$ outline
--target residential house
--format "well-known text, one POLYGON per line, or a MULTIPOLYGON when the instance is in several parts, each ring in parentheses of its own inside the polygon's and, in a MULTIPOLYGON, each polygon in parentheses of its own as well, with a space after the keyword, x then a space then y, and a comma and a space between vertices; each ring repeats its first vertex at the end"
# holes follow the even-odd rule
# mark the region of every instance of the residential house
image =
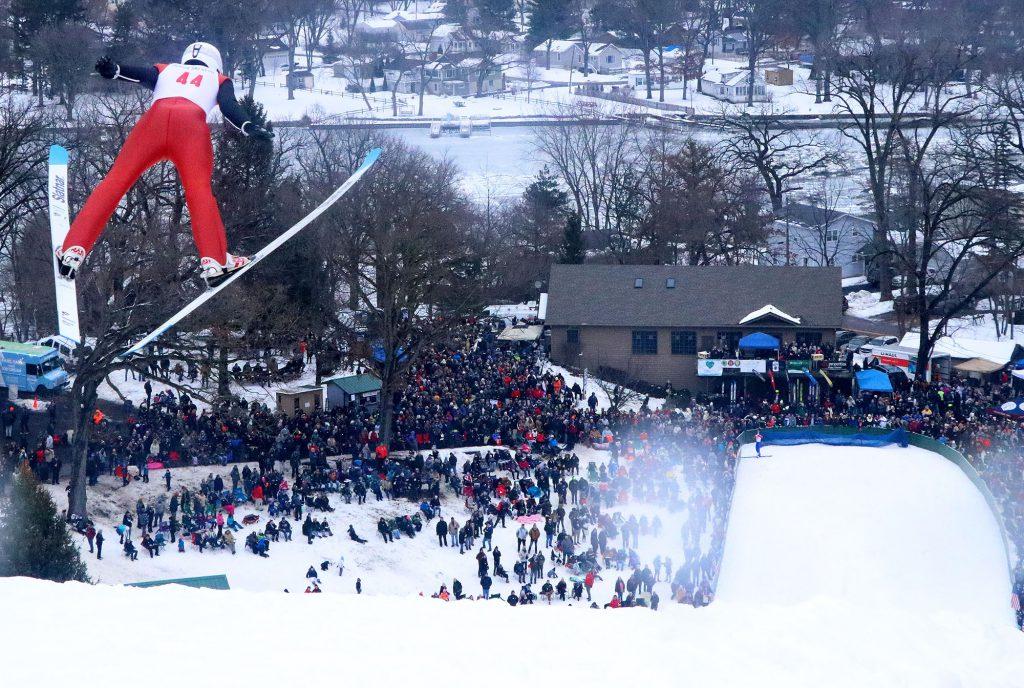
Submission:
MULTIPOLYGON (((425 92, 431 95, 460 96, 469 96, 500 92, 505 88, 504 76, 499 65, 484 65, 482 58, 471 56, 456 55, 443 56, 424 65, 423 77, 426 82, 425 92), (481 80, 482 70, 484 74, 481 80)), ((402 66, 384 70, 389 83, 394 84, 397 77, 401 74, 398 92, 411 94, 418 93, 421 78, 419 64, 414 61, 403 60, 402 66)))
POLYGON ((532 52, 538 66, 543 69, 548 68, 548 55, 550 50, 550 69, 574 69, 583 65, 583 52, 578 42, 566 40, 553 40, 540 43, 532 52))
POLYGON ((676 387, 700 392, 718 389, 705 374, 698 374, 698 363, 718 349, 727 358, 735 357, 739 340, 747 334, 764 331, 784 343, 812 344, 833 342, 835 332, 842 324, 843 298, 839 267, 706 266, 554 265, 551 269, 546 323, 551 329, 551 359, 557 363, 602 374, 625 377, 661 386, 669 381, 676 387))
MULTIPOLYGON (((705 82, 708 94, 718 99, 733 103, 747 103, 750 87, 749 70, 738 70, 733 72, 721 73, 716 80, 712 78, 705 82)), ((755 70, 753 91, 753 102, 763 102, 768 100, 766 83, 763 77, 755 70)))
POLYGON ((622 72, 624 69, 624 61, 627 57, 625 51, 614 44, 608 43, 595 43, 590 45, 589 56, 589 65, 592 70, 602 74, 610 74, 622 72))
POLYGON ((789 264, 808 266, 818 266, 831 265, 841 267, 843 279, 863 276, 865 272, 864 247, 871 239, 875 224, 872 220, 849 213, 805 203, 790 202, 783 210, 780 219, 776 220, 770 246, 779 264, 786 264, 786 248, 788 235, 789 255, 789 264))
POLYGON ((272 76, 276 75, 289 65, 289 52, 287 44, 279 37, 263 38, 257 40, 257 49, 262 57, 261 68, 261 76, 272 76))
POLYGON ((448 23, 437 26, 433 33, 429 38, 428 49, 430 53, 449 55, 455 55, 475 52, 480 49, 475 40, 464 31, 459 24, 448 23))
POLYGON ((716 35, 713 52, 717 54, 745 54, 748 50, 748 41, 746 31, 741 28, 728 28, 716 35))

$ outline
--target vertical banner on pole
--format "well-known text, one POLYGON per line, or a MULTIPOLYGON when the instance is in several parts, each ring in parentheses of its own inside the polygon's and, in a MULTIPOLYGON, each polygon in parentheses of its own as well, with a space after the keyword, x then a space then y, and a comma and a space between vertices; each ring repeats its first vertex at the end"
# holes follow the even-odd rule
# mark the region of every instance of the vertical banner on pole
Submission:
POLYGON ((68 151, 60 146, 54 145, 49 150, 49 215, 51 235, 53 268, 56 291, 56 300, 59 334, 77 343, 81 342, 76 286, 74 282, 59 277, 55 251, 62 246, 70 227, 68 196, 68 151))

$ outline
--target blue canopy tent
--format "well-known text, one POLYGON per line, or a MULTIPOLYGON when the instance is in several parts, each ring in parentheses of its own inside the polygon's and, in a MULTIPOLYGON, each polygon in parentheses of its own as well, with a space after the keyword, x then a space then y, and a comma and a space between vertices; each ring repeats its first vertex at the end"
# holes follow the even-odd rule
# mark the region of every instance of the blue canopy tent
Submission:
POLYGON ((887 374, 878 370, 864 370, 856 373, 856 382, 860 391, 865 392, 873 392, 892 393, 893 389, 891 381, 887 374))
POLYGON ((780 343, 778 339, 768 334, 761 332, 755 332, 745 336, 739 340, 738 345, 740 349, 757 350, 774 350, 780 348, 780 343))

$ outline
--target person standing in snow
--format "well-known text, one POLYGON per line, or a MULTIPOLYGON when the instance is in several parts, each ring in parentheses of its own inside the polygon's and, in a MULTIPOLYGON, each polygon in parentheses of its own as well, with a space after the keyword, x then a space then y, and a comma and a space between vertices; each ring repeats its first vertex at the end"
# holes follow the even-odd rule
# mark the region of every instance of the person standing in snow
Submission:
POLYGON ((357 578, 356 585, 356 590, 357 594, 361 594, 362 590, 362 587, 361 578, 357 578))
POLYGON ((97 560, 102 560, 102 549, 104 538, 102 531, 97 530, 96 535, 96 550, 97 560))
POLYGON ((525 529, 525 525, 521 524, 516 532, 517 542, 517 552, 526 550, 527 544, 528 531, 525 529))

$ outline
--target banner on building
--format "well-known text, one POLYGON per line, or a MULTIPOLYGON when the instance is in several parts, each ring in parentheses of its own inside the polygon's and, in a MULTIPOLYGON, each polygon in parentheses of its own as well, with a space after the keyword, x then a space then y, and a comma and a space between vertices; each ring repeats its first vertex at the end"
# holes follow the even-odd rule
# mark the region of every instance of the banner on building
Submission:
POLYGON ((698 376, 708 376, 719 377, 723 375, 723 359, 705 359, 697 361, 698 367, 698 376))

